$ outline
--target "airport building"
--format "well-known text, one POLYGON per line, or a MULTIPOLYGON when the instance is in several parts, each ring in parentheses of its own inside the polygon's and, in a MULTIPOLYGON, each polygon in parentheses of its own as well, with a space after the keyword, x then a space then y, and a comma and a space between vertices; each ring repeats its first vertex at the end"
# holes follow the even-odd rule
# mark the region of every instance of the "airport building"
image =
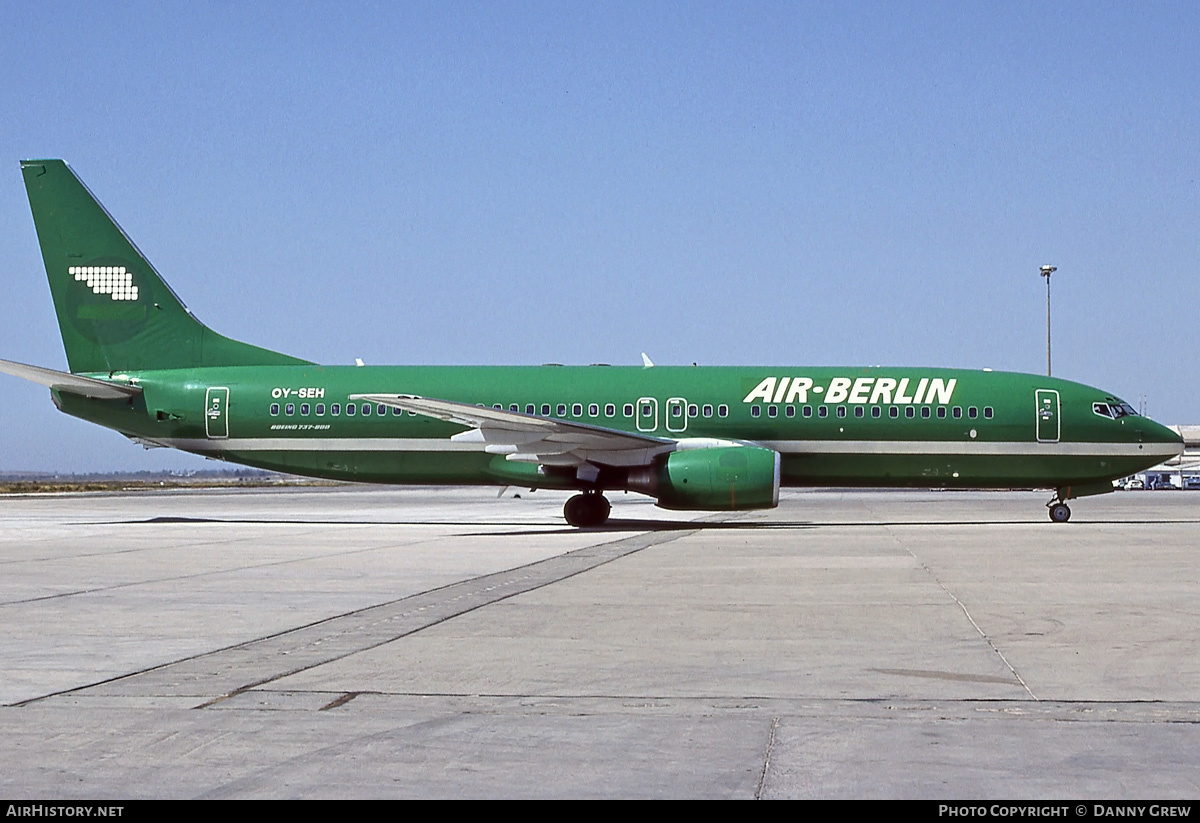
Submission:
POLYGON ((1180 434, 1184 441, 1185 447, 1183 454, 1152 468, 1118 481, 1117 488, 1124 490, 1200 490, 1200 425, 1177 425, 1168 427, 1180 434))

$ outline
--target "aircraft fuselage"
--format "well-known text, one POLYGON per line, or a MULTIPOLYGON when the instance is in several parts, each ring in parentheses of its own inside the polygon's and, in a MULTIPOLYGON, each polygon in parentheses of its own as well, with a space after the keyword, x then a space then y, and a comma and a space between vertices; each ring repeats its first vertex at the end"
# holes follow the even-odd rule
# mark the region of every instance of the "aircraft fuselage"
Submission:
POLYGON ((1066 380, 1015 373, 939 369, 726 367, 345 367, 305 366, 249 366, 134 372, 115 376, 141 387, 144 394, 129 400, 94 400, 63 392, 56 399, 65 412, 155 443, 244 464, 322 478, 401 483, 512 484, 556 488, 624 488, 623 474, 605 467, 595 482, 580 482, 573 472, 542 470, 487 449, 488 443, 450 439, 468 427, 352 398, 361 394, 398 393, 441 398, 537 417, 565 420, 704 446, 705 441, 752 443, 780 452, 783 486, 908 486, 960 488, 1056 487, 1106 482, 1144 469, 1178 453, 1178 435, 1143 416, 1103 416, 1093 407, 1121 402, 1099 390, 1066 380))

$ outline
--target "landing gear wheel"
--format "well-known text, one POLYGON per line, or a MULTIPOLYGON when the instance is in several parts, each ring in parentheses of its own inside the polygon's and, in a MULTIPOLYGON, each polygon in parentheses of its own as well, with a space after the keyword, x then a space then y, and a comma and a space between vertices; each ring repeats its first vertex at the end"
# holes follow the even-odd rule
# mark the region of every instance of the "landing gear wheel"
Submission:
POLYGON ((1058 523, 1066 523, 1070 518, 1071 512, 1068 506, 1064 503, 1058 503, 1049 506, 1049 516, 1052 521, 1058 523))
POLYGON ((598 493, 585 493, 572 496, 564 506, 564 516, 568 524, 577 527, 589 527, 602 525, 609 517, 611 510, 611 506, 605 497, 598 493))

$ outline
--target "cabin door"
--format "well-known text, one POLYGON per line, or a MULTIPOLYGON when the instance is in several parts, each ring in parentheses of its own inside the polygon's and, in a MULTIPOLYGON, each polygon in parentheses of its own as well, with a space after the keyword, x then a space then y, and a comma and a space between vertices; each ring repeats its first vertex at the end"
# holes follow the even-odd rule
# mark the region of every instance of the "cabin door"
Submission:
POLYGON ((212 439, 223 439, 228 437, 228 403, 229 389, 225 387, 211 387, 206 390, 205 415, 205 426, 207 436, 212 439))
POLYGON ((1036 423, 1037 441, 1051 443, 1058 442, 1061 434, 1059 393, 1055 390, 1041 389, 1036 391, 1036 423))

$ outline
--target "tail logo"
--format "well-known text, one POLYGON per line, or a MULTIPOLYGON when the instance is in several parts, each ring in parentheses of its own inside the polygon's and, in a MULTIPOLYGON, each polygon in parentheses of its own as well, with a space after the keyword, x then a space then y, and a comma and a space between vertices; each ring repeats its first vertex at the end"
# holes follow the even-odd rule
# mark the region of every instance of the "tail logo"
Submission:
POLYGON ((96 295, 109 294, 114 301, 138 300, 138 287, 133 284, 133 275, 123 266, 71 266, 68 270, 75 280, 85 282, 96 295))
POLYGON ((131 338, 144 328, 149 318, 148 307, 152 300, 152 294, 146 291, 147 284, 137 282, 144 279, 127 261, 117 258, 102 258, 91 261, 88 265, 67 267, 67 315, 75 329, 87 339, 101 345, 109 345, 122 342, 131 338))

